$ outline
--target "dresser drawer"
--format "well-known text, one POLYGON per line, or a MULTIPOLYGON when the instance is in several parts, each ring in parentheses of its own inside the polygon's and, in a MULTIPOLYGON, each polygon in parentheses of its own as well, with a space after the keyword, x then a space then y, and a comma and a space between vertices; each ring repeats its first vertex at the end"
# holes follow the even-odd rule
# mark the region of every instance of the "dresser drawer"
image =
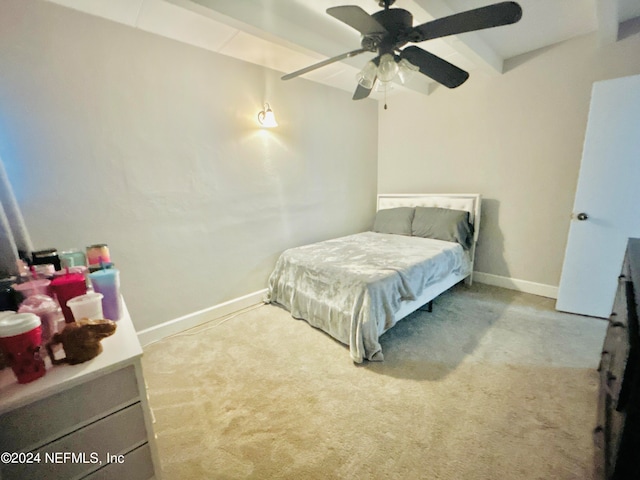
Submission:
POLYGON ((612 309, 612 313, 610 318, 610 322, 622 324, 626 327, 628 323, 627 314, 628 311, 627 298, 628 281, 623 277, 618 278, 618 285, 612 309))
POLYGON ((606 435, 607 433, 606 458, 607 458, 606 467, 607 478, 611 478, 614 471, 616 471, 616 466, 619 456, 620 448, 624 432, 626 415, 624 412, 620 412, 610 409, 606 435))
POLYGON ((627 377, 625 373, 628 366, 630 351, 630 345, 627 301, 629 297, 630 283, 620 279, 614 305, 614 310, 610 318, 603 347, 603 354, 600 367, 601 373, 601 383, 611 400, 611 404, 616 410, 621 410, 626 402, 625 387, 623 380, 627 377))
POLYGON ((614 408, 620 410, 622 407, 620 400, 623 386, 623 381, 628 360, 629 348, 627 330, 622 328, 613 332, 610 344, 613 348, 609 351, 610 358, 607 367, 604 371, 604 386, 614 408))
POLYGON ((137 403, 46 445, 34 452, 39 458, 38 463, 25 465, 19 464, 3 465, 1 479, 6 480, 21 480, 33 478, 70 480, 83 477, 102 466, 107 466, 107 454, 114 455, 126 454, 147 442, 147 433, 145 427, 143 412, 141 406, 137 403), (64 453, 73 454, 76 458, 64 457, 64 453))
POLYGON ((111 463, 86 477, 86 480, 111 480, 115 479, 130 480, 148 480, 154 477, 154 471, 150 449, 147 443, 124 456, 123 463, 111 463))
POLYGON ((53 440, 84 426, 137 401, 139 397, 139 393, 134 366, 129 366, 61 392, 28 405, 6 413, 0 417, 0 451, 8 451, 15 452, 32 450, 53 440))
POLYGON ((602 479, 606 478, 606 463, 607 459, 605 449, 606 442, 605 439, 605 431, 603 425, 599 425, 593 430, 594 452, 594 461, 593 465, 594 475, 594 479, 602 479))

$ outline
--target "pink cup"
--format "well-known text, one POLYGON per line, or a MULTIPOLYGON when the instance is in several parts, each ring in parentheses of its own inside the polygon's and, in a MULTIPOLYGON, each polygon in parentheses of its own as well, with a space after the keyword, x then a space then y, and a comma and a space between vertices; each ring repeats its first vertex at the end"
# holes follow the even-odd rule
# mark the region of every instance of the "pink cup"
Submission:
MULTIPOLYGON (((38 316, 41 320, 42 334, 42 344, 45 345, 57 331, 65 326, 60 323, 64 323, 64 318, 59 305, 53 298, 43 295, 33 295, 23 301, 18 310, 18 313, 32 313, 38 316)), ((46 354, 45 349, 41 353, 44 357, 46 354)))
POLYGON ((47 279, 35 279, 18 284, 12 285, 12 288, 16 291, 22 294, 24 298, 28 298, 30 296, 39 294, 44 295, 48 295, 48 291, 51 281, 47 279))
POLYGON ((67 269, 59 270, 54 272, 53 277, 58 277, 66 275, 70 273, 77 273, 85 275, 87 271, 88 270, 86 266, 80 265, 82 266, 77 266, 69 267, 67 273, 67 269))
POLYGON ((86 280, 84 274, 73 273, 72 274, 60 276, 54 279, 51 283, 51 287, 53 290, 59 303, 66 322, 71 324, 75 320, 72 312, 67 305, 68 301, 75 297, 86 294, 87 290, 86 280))
POLYGON ((3 316, 0 320, 0 346, 5 360, 11 367, 19 383, 24 384, 35 380, 45 375, 45 364, 40 354, 42 329, 39 317, 30 313, 24 313, 3 316))

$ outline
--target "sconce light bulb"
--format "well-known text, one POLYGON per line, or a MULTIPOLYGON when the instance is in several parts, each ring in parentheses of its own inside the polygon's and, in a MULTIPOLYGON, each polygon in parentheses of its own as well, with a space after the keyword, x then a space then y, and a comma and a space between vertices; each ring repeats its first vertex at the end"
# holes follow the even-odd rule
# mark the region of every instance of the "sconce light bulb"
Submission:
POLYGON ((264 105, 264 110, 260 111, 258 115, 258 121, 260 125, 264 127, 269 128, 277 127, 278 125, 277 120, 276 122, 275 116, 268 103, 264 105))

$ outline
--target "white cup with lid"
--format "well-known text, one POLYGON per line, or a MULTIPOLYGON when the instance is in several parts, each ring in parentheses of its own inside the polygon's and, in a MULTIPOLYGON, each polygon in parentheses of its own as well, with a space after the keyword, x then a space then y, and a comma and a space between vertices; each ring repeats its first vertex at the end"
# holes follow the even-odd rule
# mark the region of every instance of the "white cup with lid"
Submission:
POLYGON ((103 313, 102 304, 103 294, 95 292, 89 292, 89 293, 75 297, 67 301, 67 305, 70 309, 76 322, 84 318, 92 320, 103 319, 103 313))

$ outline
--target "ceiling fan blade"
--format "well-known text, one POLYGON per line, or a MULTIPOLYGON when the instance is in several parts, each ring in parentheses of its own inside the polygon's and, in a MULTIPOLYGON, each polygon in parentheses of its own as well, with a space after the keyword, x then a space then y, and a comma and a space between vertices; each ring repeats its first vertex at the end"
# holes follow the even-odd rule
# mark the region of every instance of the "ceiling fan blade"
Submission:
MULTIPOLYGON (((372 86, 369 88, 362 86, 359 81, 356 89, 353 95, 352 100, 360 100, 368 97, 370 94, 377 81, 377 74, 373 79, 372 86)), ((379 66, 380 61, 380 57, 379 55, 370 60, 376 67, 379 66)))
POLYGON ((419 68, 420 72, 445 86, 449 88, 453 88, 457 87, 466 81, 470 75, 467 72, 452 64, 416 46, 410 46, 401 51, 400 56, 419 68))
MULTIPOLYGON (((359 100, 367 98, 370 94, 372 90, 373 86, 372 88, 369 88, 363 87, 359 82, 352 98, 354 100, 359 100)), ((374 80, 374 84, 375 86, 375 82, 374 80)))
POLYGON ((415 42, 420 42, 432 39, 478 30, 512 24, 520 20, 522 16, 522 8, 515 2, 507 1, 455 14, 419 25, 413 28, 410 33, 410 41, 415 42))
POLYGON ((364 10, 361 7, 352 5, 327 8, 326 12, 330 15, 357 30, 363 35, 368 35, 376 33, 382 34, 388 32, 383 26, 364 10))
POLYGON ((288 80, 322 67, 341 60, 357 55, 366 51, 366 50, 361 48, 333 57, 312 65, 291 73, 285 75, 280 79, 284 80, 288 80))

